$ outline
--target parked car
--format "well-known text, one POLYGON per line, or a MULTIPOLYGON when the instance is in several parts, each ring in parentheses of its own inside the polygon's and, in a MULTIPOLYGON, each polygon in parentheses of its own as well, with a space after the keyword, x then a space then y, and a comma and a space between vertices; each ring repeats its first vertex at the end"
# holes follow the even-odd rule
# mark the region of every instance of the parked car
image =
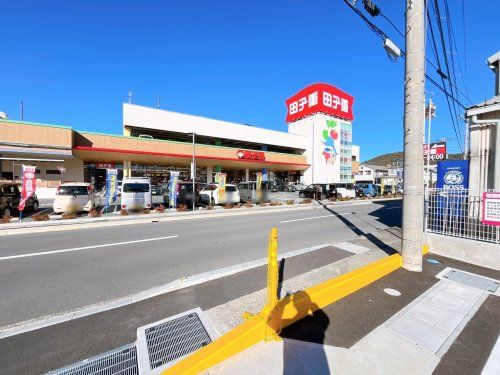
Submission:
POLYGON ((92 184, 81 182, 72 182, 68 183, 64 183, 59 186, 57 190, 53 205, 53 209, 54 213, 73 212, 89 211, 100 206, 100 194, 96 192, 92 184))
POLYGON ((160 185, 153 184, 152 186, 151 184, 151 189, 152 195, 162 195, 162 189, 160 185))
POLYGON ((121 205, 121 209, 128 210, 136 210, 147 209, 151 208, 152 204, 152 197, 151 186, 149 178, 137 177, 130 178, 124 178, 122 184, 121 205))
MULTIPOLYGON (((192 207, 193 203, 193 183, 190 181, 177 181, 176 185, 174 189, 176 196, 176 205, 178 206, 182 204, 192 207)), ((199 197, 200 192, 205 186, 207 184, 195 183, 195 204, 199 202, 200 196, 199 197)), ((165 206, 169 206, 169 193, 170 189, 171 181, 169 181, 166 189, 163 194, 163 202, 165 206)))
POLYGON ((331 183, 332 184, 311 184, 304 188, 299 191, 299 197, 304 198, 309 198, 316 199, 321 192, 321 199, 331 198, 333 197, 337 197, 337 190, 335 184, 331 183))
POLYGON ((356 196, 356 192, 353 184, 351 183, 335 183, 335 186, 337 190, 337 198, 355 198, 356 196))
MULTIPOLYGON (((6 215, 12 215, 13 211, 17 211, 18 210, 21 197, 21 193, 18 184, 12 182, 7 181, 5 182, 0 182, 0 216, 6 215)), ((32 211, 38 210, 39 206, 39 202, 35 193, 25 202, 25 209, 32 211)))
POLYGON ((237 186, 232 184, 226 184, 225 189, 225 199, 219 200, 219 188, 217 184, 211 183, 213 184, 209 184, 202 189, 199 194, 200 202, 203 204, 209 204, 213 205, 224 204, 235 204, 240 202, 240 196, 239 191, 237 186))
POLYGON ((256 186, 256 181, 248 181, 246 182, 242 182, 238 184, 238 187, 241 201, 246 202, 255 202, 253 203, 269 202, 269 183, 266 181, 262 181, 261 185, 260 196, 257 193, 256 186))
POLYGON ((355 192, 357 197, 363 197, 364 195, 364 194, 363 190, 362 185, 358 184, 355 184, 355 192))
POLYGON ((304 183, 297 181, 293 182, 289 182, 288 185, 288 190, 286 191, 296 192, 294 191, 299 191, 307 187, 304 183))
POLYGON ((360 196, 373 197, 379 195, 379 189, 377 185, 375 184, 359 184, 359 189, 362 195, 360 196))

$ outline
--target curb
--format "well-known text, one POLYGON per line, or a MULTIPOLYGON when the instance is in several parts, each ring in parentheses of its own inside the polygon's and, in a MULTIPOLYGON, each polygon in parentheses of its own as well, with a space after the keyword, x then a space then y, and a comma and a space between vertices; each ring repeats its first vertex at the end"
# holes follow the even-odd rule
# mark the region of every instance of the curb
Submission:
POLYGON ((210 213, 206 211, 169 214, 150 214, 145 217, 128 217, 106 218, 83 219, 61 220, 46 222, 36 222, 7 224, 0 226, 0 237, 4 236, 24 234, 49 232, 71 230, 106 227, 137 224, 144 224, 154 222, 161 222, 181 220, 202 219, 214 216, 217 217, 247 215, 253 214, 273 212, 282 212, 290 210, 318 209, 324 206, 353 206, 369 204, 373 204, 377 202, 392 201, 399 200, 402 198, 389 198, 383 199, 356 201, 343 201, 327 203, 323 205, 317 203, 290 205, 291 206, 260 207, 233 209, 228 210, 224 209, 212 211, 210 213))

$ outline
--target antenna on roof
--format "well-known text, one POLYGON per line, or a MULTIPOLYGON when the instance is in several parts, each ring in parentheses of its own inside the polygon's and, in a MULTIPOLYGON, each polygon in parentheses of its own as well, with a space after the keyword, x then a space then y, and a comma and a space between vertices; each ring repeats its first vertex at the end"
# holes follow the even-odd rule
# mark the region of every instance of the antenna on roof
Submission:
POLYGON ((157 104, 157 108, 160 109, 160 96, 158 96, 157 104))
POLYGON ((133 92, 129 90, 128 95, 128 103, 131 104, 132 102, 132 100, 133 92))

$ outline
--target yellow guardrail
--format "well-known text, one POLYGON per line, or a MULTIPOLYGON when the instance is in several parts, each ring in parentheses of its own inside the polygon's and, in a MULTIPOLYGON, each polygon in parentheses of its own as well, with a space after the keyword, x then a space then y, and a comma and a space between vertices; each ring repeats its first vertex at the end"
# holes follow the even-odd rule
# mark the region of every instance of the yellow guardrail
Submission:
MULTIPOLYGON (((269 237, 268 254, 268 277, 267 302, 261 312, 255 315, 245 314, 246 319, 244 323, 223 335, 215 341, 195 352, 163 372, 162 375, 177 374, 198 374, 228 359, 238 353, 262 341, 278 339, 282 328, 292 324, 317 310, 321 309, 339 300, 390 273, 402 266, 402 257, 398 254, 386 257, 348 273, 288 296, 278 301, 277 289, 278 285, 277 240, 277 229, 273 228, 269 237)), ((422 249, 425 255, 428 251, 428 247, 422 249)))

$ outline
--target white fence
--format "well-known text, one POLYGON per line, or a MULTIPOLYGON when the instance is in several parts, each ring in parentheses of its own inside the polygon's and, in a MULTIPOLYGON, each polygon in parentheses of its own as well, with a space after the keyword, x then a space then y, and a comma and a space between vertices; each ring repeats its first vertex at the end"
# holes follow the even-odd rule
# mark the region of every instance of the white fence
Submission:
POLYGON ((425 231, 449 236, 458 237, 494 243, 500 243, 500 226, 487 225, 481 222, 482 212, 482 192, 471 193, 469 190, 459 189, 440 189, 432 188, 426 190, 425 201, 425 231))

